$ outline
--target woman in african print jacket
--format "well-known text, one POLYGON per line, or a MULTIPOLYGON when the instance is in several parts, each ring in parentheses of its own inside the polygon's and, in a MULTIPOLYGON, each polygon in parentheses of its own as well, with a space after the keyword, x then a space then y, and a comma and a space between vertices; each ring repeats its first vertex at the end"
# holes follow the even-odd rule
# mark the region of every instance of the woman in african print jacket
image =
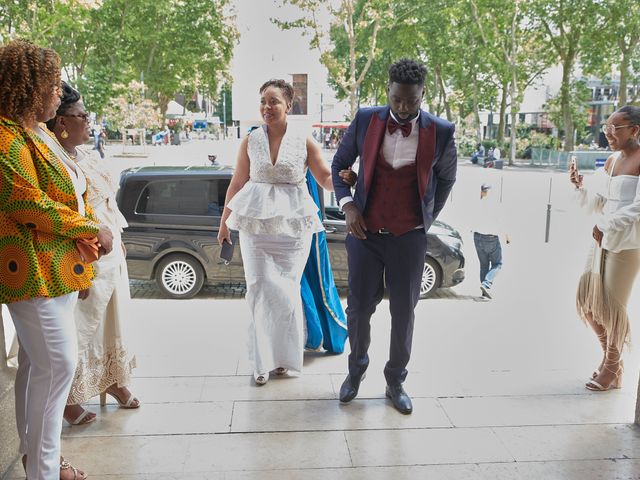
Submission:
POLYGON ((84 261, 75 241, 97 237, 105 254, 111 250, 112 236, 110 230, 93 221, 91 207, 85 202, 86 180, 79 169, 64 160, 60 145, 48 131, 40 127, 40 123, 53 118, 60 102, 60 59, 53 50, 40 48, 26 41, 14 41, 0 47, 0 303, 6 303, 14 323, 20 345, 18 370, 16 378, 16 420, 27 478, 31 480, 62 480, 87 478, 60 458, 60 439, 63 412, 75 370, 77 358, 77 340, 73 313, 79 291, 90 287, 93 273, 92 266, 84 261))

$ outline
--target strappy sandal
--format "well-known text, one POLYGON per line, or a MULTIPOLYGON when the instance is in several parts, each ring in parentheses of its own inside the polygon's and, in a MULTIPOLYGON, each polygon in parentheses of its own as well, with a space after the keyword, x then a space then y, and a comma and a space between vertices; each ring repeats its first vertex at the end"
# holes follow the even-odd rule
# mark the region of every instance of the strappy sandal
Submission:
POLYGON ((63 415, 64 420, 73 426, 84 425, 95 421, 97 417, 96 414, 87 409, 82 408, 82 411, 75 419, 71 420, 65 415, 63 415))
POLYGON ((60 480, 84 480, 88 477, 83 471, 79 470, 68 462, 62 458, 60 465, 60 480), (63 471, 65 471, 70 469, 73 474, 72 479, 71 477, 63 478, 63 471))
POLYGON ((100 405, 105 407, 106 403, 106 396, 107 394, 114 398, 118 404, 120 408, 127 409, 135 409, 140 407, 140 401, 129 391, 129 397, 124 401, 119 398, 117 394, 111 391, 112 386, 100 394, 100 405))
POLYGON ((268 382, 269 378, 269 373, 262 373, 254 372, 254 380, 256 384, 260 386, 264 385, 268 382))
MULTIPOLYGON (((60 480, 84 480, 88 477, 83 471, 79 470, 68 462, 61 455, 60 460, 60 480), (63 478, 63 471, 65 471, 70 469, 73 474, 73 478, 63 478)), ((22 461, 23 467, 26 473, 27 454, 22 456, 22 461)))
POLYGON ((605 386, 601 384, 594 379, 588 381, 585 385, 586 388, 592 391, 604 392, 613 389, 617 389, 621 388, 623 368, 620 365, 616 371, 611 370, 606 364, 603 369, 615 375, 609 384, 605 386))

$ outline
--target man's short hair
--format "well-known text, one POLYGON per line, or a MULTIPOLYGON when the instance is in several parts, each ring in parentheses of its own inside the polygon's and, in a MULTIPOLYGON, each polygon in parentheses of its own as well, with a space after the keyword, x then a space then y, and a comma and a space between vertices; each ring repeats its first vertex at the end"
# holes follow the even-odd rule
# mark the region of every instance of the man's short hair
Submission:
POLYGON ((493 187, 490 184, 484 183, 481 186, 481 191, 485 192, 491 189, 493 187))
POLYGON ((389 83, 411 84, 414 85, 424 85, 425 77, 427 70, 425 66, 411 59, 403 58, 390 66, 389 71, 389 83))

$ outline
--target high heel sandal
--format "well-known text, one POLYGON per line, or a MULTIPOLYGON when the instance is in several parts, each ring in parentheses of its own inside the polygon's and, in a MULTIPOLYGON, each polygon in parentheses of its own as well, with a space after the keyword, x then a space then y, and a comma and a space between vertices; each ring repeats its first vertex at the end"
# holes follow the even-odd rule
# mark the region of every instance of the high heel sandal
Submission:
POLYGON ((106 403, 106 396, 107 394, 114 398, 118 404, 120 408, 127 409, 135 409, 140 407, 140 401, 129 391, 129 397, 124 401, 119 398, 118 394, 114 393, 111 389, 113 387, 109 387, 109 388, 100 394, 100 405, 105 407, 106 403))
POLYGON ((74 426, 84 425, 95 421, 97 417, 95 413, 92 412, 87 409, 82 408, 82 411, 75 419, 71 420, 65 415, 63 415, 64 420, 71 425, 74 426))
POLYGON ((623 370, 622 365, 619 365, 617 370, 611 370, 605 363, 604 370, 614 374, 614 377, 608 385, 604 386, 598 382, 594 378, 586 383, 585 386, 588 390, 601 392, 606 391, 613 389, 617 389, 621 388, 623 370))
POLYGON ((275 369, 274 372, 276 375, 281 376, 286 375, 288 372, 288 368, 280 367, 279 367, 275 369))
POLYGON ((264 385, 268 382, 269 378, 269 373, 262 373, 254 372, 254 380, 256 384, 260 386, 264 385))

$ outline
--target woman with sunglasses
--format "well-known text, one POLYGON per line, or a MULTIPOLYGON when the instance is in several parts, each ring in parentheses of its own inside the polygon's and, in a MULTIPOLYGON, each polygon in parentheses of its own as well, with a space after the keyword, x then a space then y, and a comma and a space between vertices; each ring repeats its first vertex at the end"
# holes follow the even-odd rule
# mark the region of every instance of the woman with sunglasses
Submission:
POLYGON ((595 391, 604 391, 614 388, 620 388, 623 369, 621 353, 624 346, 629 340, 629 321, 627 313, 627 304, 635 278, 640 268, 640 120, 640 107, 626 106, 613 113, 602 129, 614 154, 607 159, 603 170, 597 172, 593 178, 595 186, 588 191, 583 186, 583 178, 572 161, 570 168, 570 181, 577 189, 580 202, 588 211, 599 213, 599 218, 592 231, 594 241, 590 249, 585 272, 580 278, 576 301, 579 314, 595 333, 603 349, 603 359, 586 384, 586 388, 595 391))
POLYGON ((122 408, 138 408, 141 404, 128 389, 132 370, 135 366, 135 358, 129 352, 123 339, 124 310, 130 298, 124 247, 121 240, 121 230, 128 225, 117 207, 115 197, 118 186, 117 181, 110 174, 98 152, 85 145, 90 139, 89 118, 79 92, 63 81, 61 103, 54 118, 47 122, 47 126, 55 135, 67 156, 84 174, 87 180, 88 200, 91 204, 99 221, 109 227, 113 233, 113 253, 99 259, 94 265, 96 276, 90 290, 80 296, 81 300, 75 308, 75 320, 78 338, 78 363, 64 413, 64 419, 72 425, 86 424, 95 420, 96 414, 83 408, 82 404, 97 395, 101 395, 101 405, 105 405, 105 394, 112 396, 122 408))

